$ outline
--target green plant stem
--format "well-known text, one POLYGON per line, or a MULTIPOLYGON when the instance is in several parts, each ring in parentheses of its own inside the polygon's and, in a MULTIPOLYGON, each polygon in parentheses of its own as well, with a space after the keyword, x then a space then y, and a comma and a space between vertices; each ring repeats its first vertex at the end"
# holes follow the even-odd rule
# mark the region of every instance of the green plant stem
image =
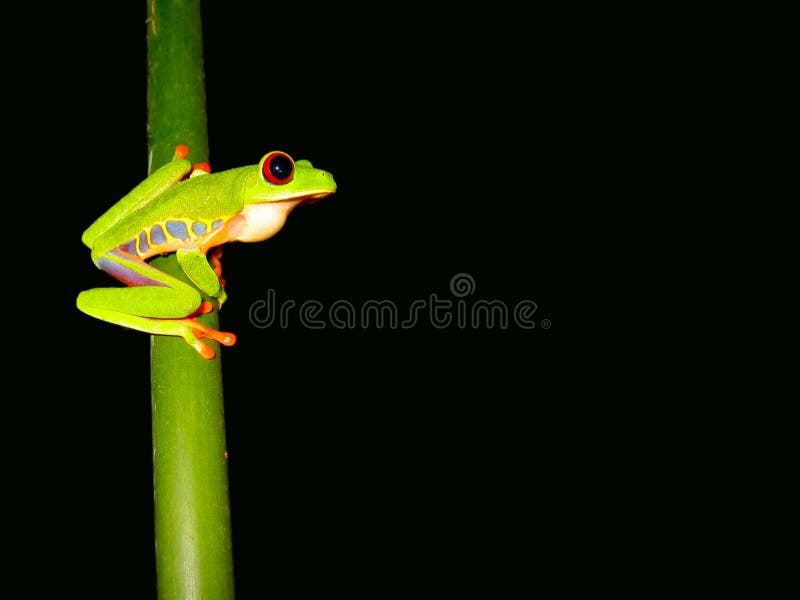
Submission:
MULTIPOLYGON (((234 594, 221 367, 217 342, 208 342, 218 355, 214 360, 205 360, 181 338, 152 336, 151 362, 156 561, 159 600, 232 599, 234 594)), ((186 144, 190 150, 189 158, 193 163, 208 162, 208 149, 200 9, 199 0, 147 0, 148 141, 151 172, 171 159, 177 144, 186 144)), ((189 283, 173 256, 153 260, 155 266, 189 283)), ((218 328, 217 304, 213 311, 199 318, 207 326, 218 328)))

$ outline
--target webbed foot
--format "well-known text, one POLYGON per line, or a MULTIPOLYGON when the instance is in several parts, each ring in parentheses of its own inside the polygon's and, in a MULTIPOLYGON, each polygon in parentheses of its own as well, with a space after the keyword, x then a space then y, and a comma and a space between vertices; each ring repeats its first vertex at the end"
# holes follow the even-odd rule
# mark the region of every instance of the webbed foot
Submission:
POLYGON ((233 346, 236 342, 236 336, 232 333, 219 331, 206 326, 197 321, 197 315, 209 313, 213 308, 212 304, 207 301, 203 301, 194 315, 181 319, 174 320, 176 324, 180 324, 183 327, 182 336, 186 342, 190 345, 205 359, 214 359, 215 353, 202 339, 212 339, 225 346, 233 346))

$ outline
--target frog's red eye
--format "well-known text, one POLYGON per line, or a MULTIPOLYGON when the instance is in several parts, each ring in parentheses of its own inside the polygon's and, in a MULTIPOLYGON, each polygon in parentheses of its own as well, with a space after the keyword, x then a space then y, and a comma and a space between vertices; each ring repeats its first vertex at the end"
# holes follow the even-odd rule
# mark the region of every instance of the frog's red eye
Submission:
POLYGON ((282 185, 287 183, 292 180, 294 172, 294 162, 288 155, 282 152, 276 151, 267 155, 262 164, 262 173, 264 178, 271 183, 277 185, 282 185))

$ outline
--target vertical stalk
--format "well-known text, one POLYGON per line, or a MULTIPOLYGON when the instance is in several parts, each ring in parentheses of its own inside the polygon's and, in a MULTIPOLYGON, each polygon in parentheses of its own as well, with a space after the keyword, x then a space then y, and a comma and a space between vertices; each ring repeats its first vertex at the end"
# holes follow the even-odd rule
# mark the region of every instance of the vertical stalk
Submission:
MULTIPOLYGON (((151 362, 156 561, 159 600, 232 599, 234 590, 221 369, 217 342, 209 342, 218 355, 214 360, 203 359, 183 339, 166 336, 152 336, 151 362)), ((185 143, 190 149, 189 159, 194 163, 208 162, 208 149, 200 9, 200 0, 148 0, 147 39, 147 70, 148 142, 151 172, 171 159, 176 145, 185 143)), ((191 284, 178 265, 174 255, 153 260, 155 266, 191 284)), ((214 311, 199 318, 207 326, 218 328, 217 304, 214 311)))

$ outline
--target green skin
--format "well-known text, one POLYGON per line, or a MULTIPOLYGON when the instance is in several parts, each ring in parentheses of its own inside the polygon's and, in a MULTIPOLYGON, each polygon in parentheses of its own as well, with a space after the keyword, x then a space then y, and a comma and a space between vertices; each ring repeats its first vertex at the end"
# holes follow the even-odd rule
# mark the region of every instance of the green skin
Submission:
POLYGON ((91 249, 93 263, 130 287, 96 288, 81 292, 76 300, 79 310, 99 319, 152 334, 180 336, 205 358, 213 358, 214 352, 201 338, 213 339, 225 345, 236 343, 233 334, 217 331, 200 324, 195 317, 212 309, 210 303, 203 302, 197 289, 148 264, 146 259, 175 251, 180 267, 199 290, 223 304, 226 297, 218 258, 220 245, 233 241, 254 242, 269 239, 282 228, 289 213, 299 204, 312 202, 336 192, 336 185, 330 173, 315 168, 306 160, 293 161, 281 152, 269 152, 258 164, 212 174, 198 168, 193 171, 191 163, 185 158, 189 150, 179 145, 174 159, 153 173, 101 216, 83 233, 82 242, 91 249), (270 179, 270 166, 277 162, 285 168, 270 179), (207 252, 215 248, 210 264, 207 252), (291 165, 291 173, 286 177, 286 165, 291 165))

